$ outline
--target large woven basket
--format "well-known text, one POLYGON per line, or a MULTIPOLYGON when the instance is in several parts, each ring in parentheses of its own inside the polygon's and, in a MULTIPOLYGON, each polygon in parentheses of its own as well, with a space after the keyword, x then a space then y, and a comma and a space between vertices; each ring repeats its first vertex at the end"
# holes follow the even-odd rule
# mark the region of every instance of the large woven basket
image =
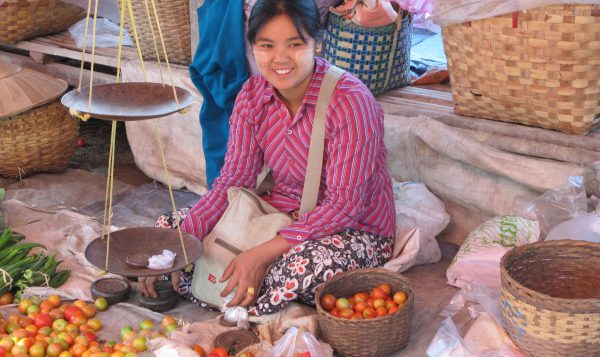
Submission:
MULTIPOLYGON (((162 34, 169 62, 187 65, 190 64, 192 58, 191 53, 190 16, 188 0, 154 0, 162 34)), ((155 45, 155 38, 161 62, 165 62, 162 46, 160 40, 158 29, 150 1, 147 0, 131 0, 135 24, 143 58, 149 60, 157 60, 155 45), (147 2, 152 21, 153 37, 148 18, 145 2, 147 2)), ((133 41, 133 28, 127 15, 125 21, 125 26, 133 41)))
POLYGON ((0 43, 12 44, 24 39, 64 30, 85 16, 85 10, 75 5, 66 3, 60 0, 5 0, 0 7, 0 43))
POLYGON ((336 352, 343 356, 369 357, 386 355, 404 348, 408 344, 413 314, 414 296, 408 280, 400 274, 381 268, 369 268, 352 270, 338 275, 325 282, 317 292, 315 300, 317 309, 319 326, 325 341, 329 343, 336 352), (370 290, 382 283, 389 283, 393 292, 402 290, 408 293, 408 299, 401 309, 396 312, 386 316, 362 320, 352 320, 335 317, 324 310, 320 303, 321 297, 325 294, 330 293, 337 297, 348 297, 356 293, 370 290))
POLYGON ((0 61, 0 176, 8 178, 20 178, 38 172, 52 172, 64 170, 68 164, 75 151, 79 124, 78 120, 71 117, 65 107, 61 105, 58 98, 67 88, 67 83, 63 81, 35 71, 9 65, 0 61))
POLYGON ((442 31, 456 113, 463 115, 518 123, 546 128, 574 134, 587 134, 600 120, 600 36, 600 5, 572 5, 547 6, 447 27, 442 31))
POLYGON ((323 57, 334 65, 351 73, 364 82, 374 95, 378 95, 387 90, 408 85, 411 79, 410 74, 410 53, 412 33, 412 15, 405 11, 401 11, 396 22, 387 26, 377 27, 363 27, 341 17, 330 14, 323 40, 323 57))
POLYGON ((532 243, 515 248, 503 256, 501 263, 502 310, 505 327, 511 339, 525 352, 532 356, 548 357, 553 356, 600 356, 600 244, 573 240, 563 240, 532 243))

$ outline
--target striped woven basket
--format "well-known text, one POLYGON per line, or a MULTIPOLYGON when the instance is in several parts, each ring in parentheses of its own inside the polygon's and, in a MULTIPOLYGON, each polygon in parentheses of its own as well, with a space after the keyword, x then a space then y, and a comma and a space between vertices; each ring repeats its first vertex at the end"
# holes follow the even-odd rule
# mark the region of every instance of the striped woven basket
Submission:
POLYGON ((339 67, 351 73, 364 82, 374 95, 378 95, 387 90, 408 85, 411 79, 410 74, 410 52, 412 33, 412 15, 403 10, 398 16, 398 20, 394 23, 386 26, 373 28, 360 26, 339 16, 330 15, 323 40, 323 57, 334 65, 339 67))
POLYGON ((517 247, 505 254, 501 261, 502 313, 505 327, 512 341, 530 356, 548 357, 553 356, 600 356, 600 244, 574 240, 563 240, 532 243, 517 247))
MULTIPOLYGON (((154 0, 155 5, 168 58, 170 63, 174 63, 186 65, 190 64, 192 58, 191 51, 190 16, 188 0, 154 0)), ((161 61, 164 62, 164 55, 156 23, 150 1, 146 0, 131 0, 135 24, 143 58, 149 60, 156 60, 155 38, 161 61), (149 23, 145 3, 148 3, 148 9, 151 15, 154 38, 149 23)), ((128 16, 126 16, 125 22, 125 26, 133 41, 133 30, 128 16)))
POLYGON ((64 30, 85 16, 85 10, 75 5, 66 3, 60 0, 5 0, 0 6, 0 43, 13 44, 19 41, 41 35, 58 32, 64 30))
POLYGON ((447 27, 442 32, 452 86, 456 114, 531 125, 574 134, 587 134, 600 120, 600 5, 571 4, 547 6, 447 27))

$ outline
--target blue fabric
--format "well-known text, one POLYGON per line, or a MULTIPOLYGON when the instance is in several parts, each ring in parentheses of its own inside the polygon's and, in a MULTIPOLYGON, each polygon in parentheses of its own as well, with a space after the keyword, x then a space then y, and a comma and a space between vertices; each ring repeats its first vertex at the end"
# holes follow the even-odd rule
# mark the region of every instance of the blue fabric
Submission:
POLYGON ((218 175, 223 164, 229 135, 229 117, 233 110, 235 99, 243 84, 248 78, 245 56, 244 27, 243 0, 205 0, 203 5, 198 8, 199 42, 193 61, 189 67, 191 79, 204 98, 200 113, 200 123, 202 130, 203 149, 205 153, 207 182, 210 188, 214 180, 218 175))

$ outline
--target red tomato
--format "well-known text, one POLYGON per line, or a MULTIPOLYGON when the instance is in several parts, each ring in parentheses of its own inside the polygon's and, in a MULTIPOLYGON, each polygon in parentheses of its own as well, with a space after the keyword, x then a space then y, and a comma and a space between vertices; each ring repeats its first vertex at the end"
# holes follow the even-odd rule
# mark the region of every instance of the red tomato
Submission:
POLYGON ((364 302, 359 302, 354 305, 354 311, 358 313, 362 313, 365 308, 368 307, 367 303, 363 301, 364 302))
POLYGON ((405 291, 399 291, 395 293, 393 297, 393 301, 399 305, 400 305, 404 304, 407 300, 408 297, 405 291))
POLYGON ((321 298, 321 302, 320 300, 321 305, 325 311, 329 311, 333 309, 336 305, 336 300, 337 300, 335 296, 331 294, 324 294, 321 298))
POLYGON ((212 349, 209 354, 209 357, 227 357, 228 355, 228 350, 223 347, 216 347, 212 349))
POLYGON ((386 283, 383 283, 378 286, 378 287, 382 289, 386 294, 386 295, 390 295, 391 293, 391 287, 390 285, 386 283))
POLYGON ((373 318, 377 317, 377 313, 375 309, 371 307, 368 307, 363 310, 363 317, 366 319, 373 318))
POLYGON ((66 320, 70 320, 72 317, 73 316, 77 314, 83 314, 83 312, 79 307, 72 305, 68 307, 67 307, 64 312, 64 316, 66 320))
POLYGON ((358 312, 353 313, 350 317, 350 319, 363 319, 362 313, 358 312))
POLYGON ((385 316, 388 314, 388 310, 384 307, 378 307, 377 306, 376 311, 378 317, 385 316))
POLYGON ((6 353, 6 348, 4 346, 0 346, 0 357, 5 357, 6 353))
MULTIPOLYGON (((0 296, 0 305, 2 305, 11 304, 13 301, 13 295, 11 292, 7 292, 0 296)), ((6 350, 3 352, 6 353, 6 350)))
POLYGON ((367 293, 363 292, 358 292, 360 293, 357 293, 353 296, 355 303, 364 302, 368 299, 369 295, 367 293))
POLYGON ((334 308, 329 311, 330 314, 336 317, 340 317, 340 313, 338 309, 334 307, 334 308))
POLYGON ((310 352, 300 352, 295 355, 295 357, 312 357, 310 352))
POLYGON ((335 307, 339 310, 341 311, 343 309, 350 308, 350 304, 348 299, 346 298, 339 298, 336 300, 336 304, 335 307))
POLYGON ((49 314, 45 313, 41 313, 36 316, 36 317, 34 321, 34 325, 39 328, 46 326, 51 327, 53 322, 52 319, 49 314))
POLYGON ((376 299, 386 299, 387 297, 387 295, 383 289, 379 287, 374 287, 376 288, 373 288, 370 294, 371 298, 376 299))
POLYGON ((354 312, 352 309, 348 308, 344 308, 340 310, 339 314, 341 318, 349 319, 354 313, 354 312))

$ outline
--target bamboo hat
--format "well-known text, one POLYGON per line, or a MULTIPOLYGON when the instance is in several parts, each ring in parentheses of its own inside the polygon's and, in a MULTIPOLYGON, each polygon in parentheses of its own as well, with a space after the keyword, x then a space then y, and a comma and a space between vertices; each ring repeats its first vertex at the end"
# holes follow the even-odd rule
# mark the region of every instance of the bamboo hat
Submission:
POLYGON ((49 102, 61 96, 67 90, 68 85, 65 81, 28 68, 24 68, 0 60, 0 119, 16 115, 49 102))

